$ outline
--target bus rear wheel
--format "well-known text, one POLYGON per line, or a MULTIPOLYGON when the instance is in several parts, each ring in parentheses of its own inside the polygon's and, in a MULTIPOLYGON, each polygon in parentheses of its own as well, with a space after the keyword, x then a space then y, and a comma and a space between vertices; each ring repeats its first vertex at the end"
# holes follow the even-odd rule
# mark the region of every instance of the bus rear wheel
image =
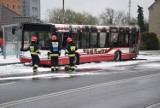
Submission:
POLYGON ((114 60, 117 61, 121 61, 121 54, 118 50, 117 52, 115 52, 114 60))

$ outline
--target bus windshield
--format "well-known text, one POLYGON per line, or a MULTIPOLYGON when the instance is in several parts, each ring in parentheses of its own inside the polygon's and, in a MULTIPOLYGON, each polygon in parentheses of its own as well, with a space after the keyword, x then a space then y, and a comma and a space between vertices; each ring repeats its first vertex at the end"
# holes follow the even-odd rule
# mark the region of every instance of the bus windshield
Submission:
POLYGON ((31 41, 31 39, 34 35, 35 36, 38 38, 38 44, 41 49, 46 49, 48 46, 49 41, 51 40, 51 36, 50 32, 33 32, 25 31, 24 34, 24 44, 23 48, 25 49, 26 48, 30 45, 31 41))

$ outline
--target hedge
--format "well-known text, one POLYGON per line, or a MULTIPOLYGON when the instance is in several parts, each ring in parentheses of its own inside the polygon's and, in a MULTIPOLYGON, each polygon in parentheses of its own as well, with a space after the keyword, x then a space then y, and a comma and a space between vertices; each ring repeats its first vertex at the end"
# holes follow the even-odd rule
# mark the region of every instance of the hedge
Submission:
POLYGON ((155 33, 149 32, 144 32, 146 33, 142 33, 141 38, 140 50, 159 50, 159 41, 155 33))

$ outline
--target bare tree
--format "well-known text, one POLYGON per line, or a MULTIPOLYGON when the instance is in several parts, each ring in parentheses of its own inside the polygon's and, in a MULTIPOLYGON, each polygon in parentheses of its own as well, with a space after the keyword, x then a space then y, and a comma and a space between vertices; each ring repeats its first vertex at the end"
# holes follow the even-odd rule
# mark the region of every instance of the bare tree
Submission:
POLYGON ((118 11, 120 10, 117 11, 111 8, 107 8, 100 14, 101 24, 105 25, 110 24, 123 25, 128 23, 128 15, 123 11, 118 11))
POLYGON ((105 24, 103 25, 109 24, 113 24, 113 19, 115 14, 115 10, 114 10, 111 8, 106 8, 100 15, 100 19, 102 19, 101 24, 105 24))

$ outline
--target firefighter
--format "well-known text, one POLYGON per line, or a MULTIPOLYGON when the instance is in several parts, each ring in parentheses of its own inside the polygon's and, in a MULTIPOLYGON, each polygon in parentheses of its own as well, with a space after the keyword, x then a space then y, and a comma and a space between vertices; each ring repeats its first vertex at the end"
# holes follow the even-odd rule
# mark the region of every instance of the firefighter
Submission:
POLYGON ((51 60, 51 71, 53 72, 54 71, 58 71, 58 57, 59 57, 61 53, 60 44, 58 40, 56 35, 53 35, 52 38, 52 40, 49 45, 49 51, 48 55, 50 56, 51 60))
POLYGON ((31 43, 29 47, 25 49, 21 50, 24 51, 28 51, 29 49, 32 59, 33 71, 34 73, 37 72, 38 66, 40 62, 40 60, 38 54, 40 54, 38 45, 37 41, 37 37, 35 36, 33 36, 31 40, 31 43))
POLYGON ((0 54, 1 52, 3 56, 3 38, 0 37, 0 54))
POLYGON ((75 70, 75 66, 74 62, 75 58, 75 52, 77 49, 77 47, 75 43, 73 42, 71 37, 68 37, 67 40, 67 44, 68 42, 66 49, 66 54, 68 54, 69 58, 69 70, 71 71, 75 70))

